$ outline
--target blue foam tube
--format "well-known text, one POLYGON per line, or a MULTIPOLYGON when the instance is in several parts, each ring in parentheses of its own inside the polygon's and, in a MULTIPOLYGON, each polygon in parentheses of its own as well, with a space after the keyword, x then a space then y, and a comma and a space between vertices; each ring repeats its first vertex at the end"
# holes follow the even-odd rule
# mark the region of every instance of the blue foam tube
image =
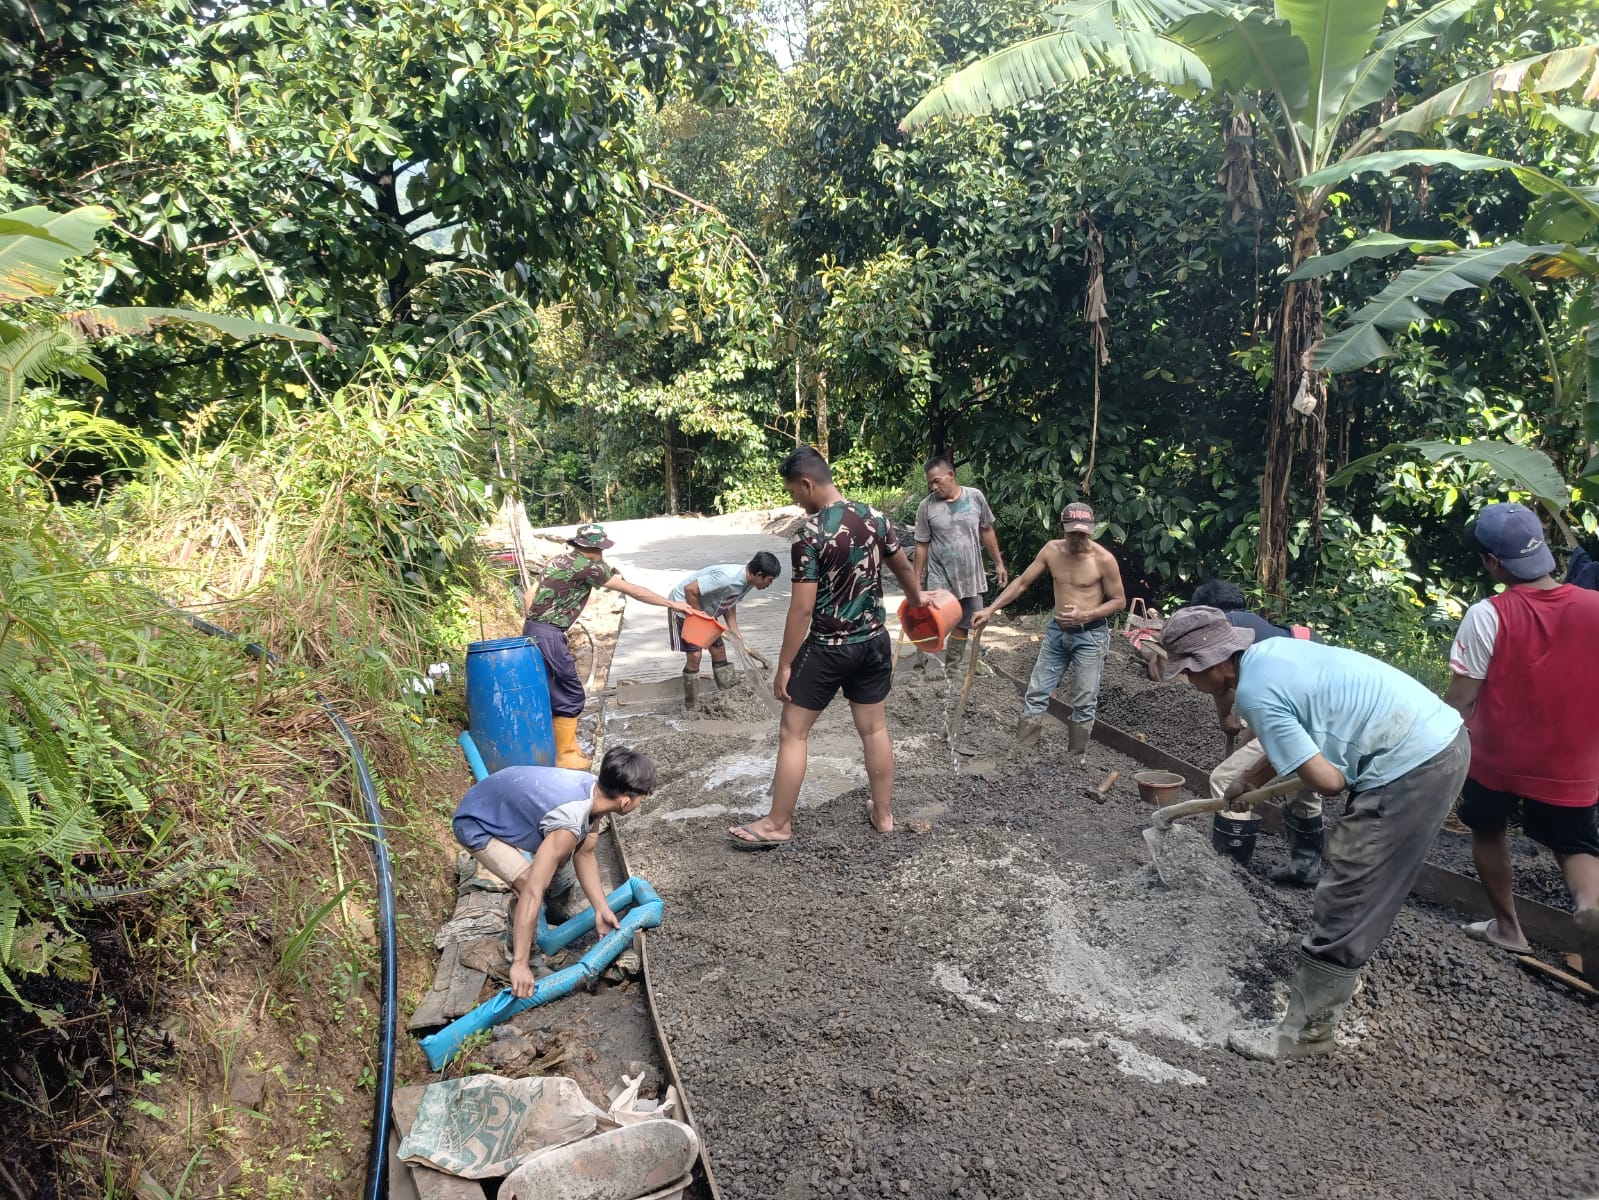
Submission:
POLYGON ((469 731, 464 731, 459 735, 458 742, 462 749, 467 763, 474 776, 475 781, 482 782, 489 774, 479 751, 469 731))
MULTIPOLYGON (((613 911, 627 904, 632 908, 621 918, 619 928, 605 935, 577 962, 538 981, 532 996, 518 1000, 507 988, 437 1032, 419 1040, 433 1070, 438 1071, 454 1057, 468 1038, 524 1011, 564 997, 582 985, 593 982, 621 954, 639 930, 661 925, 665 906, 653 888, 644 880, 634 876, 607 897, 613 911)), ((565 938, 555 950, 593 928, 594 915, 592 909, 549 931, 540 912, 540 926, 553 943, 557 937, 565 938)), ((542 937, 539 945, 546 953, 553 952, 542 937)))

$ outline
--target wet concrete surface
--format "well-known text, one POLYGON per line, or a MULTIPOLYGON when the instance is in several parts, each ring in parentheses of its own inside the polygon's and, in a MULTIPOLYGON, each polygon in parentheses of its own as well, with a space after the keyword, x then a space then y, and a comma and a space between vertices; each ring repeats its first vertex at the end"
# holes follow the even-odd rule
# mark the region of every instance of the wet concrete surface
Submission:
MULTIPOLYGON (((966 739, 976 755, 952 755, 941 739, 952 687, 902 673, 889 707, 899 764, 898 833, 878 836, 866 823, 864 777, 844 706, 823 716, 812 752, 825 762, 797 820, 794 846, 752 854, 728 846, 725 830, 735 811, 763 812, 776 726, 752 695, 719 697, 704 713, 640 710, 608 729, 655 752, 666 786, 625 828, 632 865, 666 897, 666 922, 650 945, 661 1016, 691 1092, 727 1200, 832 1196, 1001 1197, 1575 1197, 1599 1191, 1599 1056, 1593 1053, 1593 1009, 1517 969, 1510 957, 1462 938, 1448 914, 1408 905, 1369 970, 1335 1058, 1285 1066, 1244 1061, 1221 1046, 1226 1030, 1276 1013, 1311 899, 1262 879, 1281 848, 1265 837, 1253 863, 1198 895, 1164 890, 1148 867, 1131 763, 1095 744, 1085 772, 1066 765, 1063 730, 1052 726, 1035 753, 1009 754, 1018 696, 1005 679, 976 679, 966 739), (1112 768, 1124 775, 1103 805, 1086 794, 1112 768)), ((1024 676, 1033 656, 1024 632, 995 633, 996 659, 1024 676)), ((1208 699, 1179 726, 1215 730, 1208 699)), ((1182 747, 1153 729, 1157 743, 1198 758, 1203 746, 1182 747)))

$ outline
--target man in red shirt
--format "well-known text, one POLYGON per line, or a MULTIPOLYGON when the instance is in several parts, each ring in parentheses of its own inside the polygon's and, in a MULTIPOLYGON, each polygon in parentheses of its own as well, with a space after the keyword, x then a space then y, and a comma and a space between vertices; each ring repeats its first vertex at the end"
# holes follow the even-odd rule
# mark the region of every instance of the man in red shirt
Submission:
POLYGON ((1514 906, 1512 868, 1506 832, 1509 821, 1519 818, 1524 833, 1556 854, 1575 904, 1577 924, 1590 946, 1599 938, 1599 714, 1588 693, 1599 670, 1599 593, 1553 580, 1555 564, 1537 516, 1522 504, 1494 504, 1483 510, 1472 528, 1486 571, 1504 590, 1471 606, 1462 622, 1451 652, 1452 680, 1445 699, 1467 719, 1472 743, 1471 765, 1457 814, 1472 831, 1474 864, 1496 917, 1465 927, 1470 936, 1513 952, 1528 949, 1514 906))

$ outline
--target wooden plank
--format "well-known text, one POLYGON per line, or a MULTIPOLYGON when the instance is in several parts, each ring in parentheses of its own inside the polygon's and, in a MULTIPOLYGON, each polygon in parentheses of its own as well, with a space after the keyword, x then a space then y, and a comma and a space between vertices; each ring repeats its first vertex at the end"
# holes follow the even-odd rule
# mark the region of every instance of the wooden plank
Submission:
POLYGON ((420 1200, 412 1173, 412 1168, 401 1160, 398 1155, 400 1136, 397 1130, 391 1127, 388 1140, 387 1167, 388 1181, 387 1196, 388 1200, 420 1200))
MULTIPOLYGON (((429 1167, 408 1163, 417 1200, 483 1200, 484 1192, 480 1183, 441 1172, 429 1167)), ((393 1117, 401 1137, 408 1135, 415 1121, 426 1085, 419 1085, 395 1090, 392 1105, 393 1117)))
POLYGON ((432 987, 409 1019, 408 1028, 413 1031, 438 1028, 452 1019, 445 1015, 445 1007, 459 964, 460 943, 451 942, 443 950, 432 987))
MULTIPOLYGON (((1478 880, 1426 862, 1411 889, 1413 895, 1473 917, 1486 918, 1494 915, 1478 880)), ((1572 915, 1520 896, 1515 896, 1517 916, 1525 934, 1531 941, 1560 952, 1580 953, 1583 948, 1572 915)))
MULTIPOLYGON (((479 1004, 483 988, 487 980, 487 973, 469 967, 457 960, 453 976, 443 1003, 443 1010, 446 1016, 452 1020, 470 1011, 479 1004)), ((458 952, 459 946, 451 947, 458 952)))

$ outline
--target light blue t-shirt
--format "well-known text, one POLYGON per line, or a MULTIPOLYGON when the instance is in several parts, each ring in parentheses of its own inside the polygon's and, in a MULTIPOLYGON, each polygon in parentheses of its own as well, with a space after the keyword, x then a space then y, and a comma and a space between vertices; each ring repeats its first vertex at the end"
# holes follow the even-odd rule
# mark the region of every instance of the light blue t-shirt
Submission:
POLYGON ((688 584, 698 582, 701 595, 700 606, 705 615, 719 617, 739 603, 755 586, 747 580, 745 567, 740 564, 723 564, 705 567, 680 581, 669 593, 669 600, 685 601, 688 584))
POLYGON ((481 850, 493 837, 533 854, 546 836, 556 828, 571 831, 580 843, 588 836, 595 776, 585 771, 530 765, 508 767, 487 776, 466 791, 451 820, 456 839, 469 850, 481 850))
POLYGON ((1242 655, 1235 707, 1259 739, 1273 767, 1284 775, 1297 769, 1318 752, 1342 772, 1351 790, 1364 791, 1390 783, 1449 747, 1463 726, 1460 715, 1414 678, 1396 668, 1356 651, 1293 639, 1277 638, 1255 644, 1242 655))

